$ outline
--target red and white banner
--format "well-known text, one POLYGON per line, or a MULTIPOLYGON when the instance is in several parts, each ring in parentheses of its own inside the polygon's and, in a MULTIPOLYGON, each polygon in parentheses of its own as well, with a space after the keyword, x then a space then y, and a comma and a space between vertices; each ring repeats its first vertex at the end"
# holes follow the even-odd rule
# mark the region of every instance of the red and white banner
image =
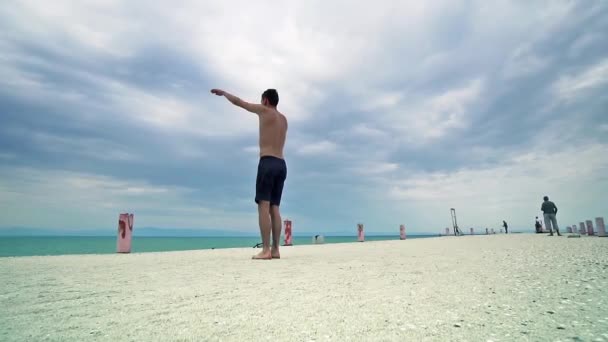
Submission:
POLYGON ((133 225, 134 218, 133 214, 123 213, 119 215, 117 238, 117 253, 130 253, 131 251, 133 225))

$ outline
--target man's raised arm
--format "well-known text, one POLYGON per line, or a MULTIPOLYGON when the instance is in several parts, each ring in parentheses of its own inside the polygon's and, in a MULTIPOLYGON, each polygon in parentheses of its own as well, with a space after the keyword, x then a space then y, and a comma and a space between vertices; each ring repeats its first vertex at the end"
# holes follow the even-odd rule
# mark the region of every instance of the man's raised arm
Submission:
POLYGON ((223 96, 229 101, 233 104, 246 110, 250 112, 255 113, 259 115, 266 111, 266 107, 260 104, 255 104, 247 102, 234 95, 220 89, 212 89, 210 92, 218 96, 223 96))

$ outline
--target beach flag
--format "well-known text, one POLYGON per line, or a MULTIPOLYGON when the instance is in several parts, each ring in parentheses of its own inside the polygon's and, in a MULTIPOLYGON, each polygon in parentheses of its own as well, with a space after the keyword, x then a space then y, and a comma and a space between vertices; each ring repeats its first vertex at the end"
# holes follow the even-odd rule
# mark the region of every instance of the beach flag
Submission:
POLYGON ((364 236, 364 228, 363 224, 359 224, 361 223, 357 224, 358 232, 358 241, 360 242, 364 242, 365 237, 364 236))
POLYGON ((593 236, 594 234, 593 222, 590 220, 586 220, 587 230, 587 232, 589 236, 593 236))
POLYGON ((470 228, 470 235, 474 235, 474 228, 470 228))
POLYGON ((573 231, 572 227, 568 226, 567 229, 567 233, 573 233, 573 231))
POLYGON ((132 237, 133 225, 134 219, 133 214, 125 213, 121 213, 119 216, 117 236, 117 253, 131 253, 131 248, 132 237))
POLYGON ((572 226, 573 233, 576 233, 574 234, 578 233, 578 229, 576 224, 572 226))
POLYGON ((586 233, 586 229, 585 224, 584 222, 580 222, 579 224, 580 228, 580 233, 581 235, 585 235, 586 233))
POLYGON ((406 238, 406 234, 405 227, 402 223, 402 225, 400 225, 400 240, 405 240, 406 238))
POLYGON ((448 229, 446 226, 445 231, 446 236, 449 235, 449 227, 448 229))
POLYGON ((601 237, 606 237, 606 231, 604 223, 603 217, 598 217, 594 220, 596 220, 596 224, 598 232, 598 236, 601 237))
POLYGON ((290 220, 285 220, 284 223, 284 246, 292 246, 292 221, 290 220))

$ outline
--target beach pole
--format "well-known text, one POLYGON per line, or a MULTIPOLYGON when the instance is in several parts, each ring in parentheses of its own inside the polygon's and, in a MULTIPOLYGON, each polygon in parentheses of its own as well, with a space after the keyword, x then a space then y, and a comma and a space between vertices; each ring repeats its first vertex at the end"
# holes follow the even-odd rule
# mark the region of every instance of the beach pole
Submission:
POLYGON ((606 231, 604 222, 603 217, 596 217, 596 225, 598 232, 598 236, 601 237, 606 237, 606 231))
POLYGON ((584 222, 580 222, 579 224, 580 228, 580 233, 581 235, 585 235, 586 233, 586 229, 585 224, 584 222))
POLYGON ((406 238, 406 234, 405 227, 402 223, 402 225, 400 225, 400 240, 405 240, 406 238))
POLYGON ((284 223, 284 227, 285 235, 284 242, 284 246, 292 246, 292 221, 290 220, 285 220, 284 223))
POLYGON ((125 213, 121 213, 119 216, 117 236, 117 253, 131 253, 132 235, 134 218, 133 214, 125 213))
POLYGON ((365 238, 364 233, 364 225, 360 223, 358 225, 357 223, 358 233, 358 241, 360 242, 364 242, 365 238))
POLYGON ((590 220, 586 220, 587 229, 587 233, 589 236, 593 236, 595 235, 594 233, 593 222, 590 220))

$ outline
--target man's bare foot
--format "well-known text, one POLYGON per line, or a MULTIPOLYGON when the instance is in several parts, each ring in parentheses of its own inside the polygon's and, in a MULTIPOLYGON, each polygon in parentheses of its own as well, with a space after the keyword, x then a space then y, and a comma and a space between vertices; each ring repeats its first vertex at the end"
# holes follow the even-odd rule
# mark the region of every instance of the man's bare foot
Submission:
POLYGON ((276 250, 272 249, 274 250, 271 250, 271 257, 274 259, 280 259, 280 254, 278 249, 276 250))
POLYGON ((252 256, 252 259, 257 260, 268 260, 272 259, 272 255, 271 255, 270 251, 262 251, 256 255, 252 256))

